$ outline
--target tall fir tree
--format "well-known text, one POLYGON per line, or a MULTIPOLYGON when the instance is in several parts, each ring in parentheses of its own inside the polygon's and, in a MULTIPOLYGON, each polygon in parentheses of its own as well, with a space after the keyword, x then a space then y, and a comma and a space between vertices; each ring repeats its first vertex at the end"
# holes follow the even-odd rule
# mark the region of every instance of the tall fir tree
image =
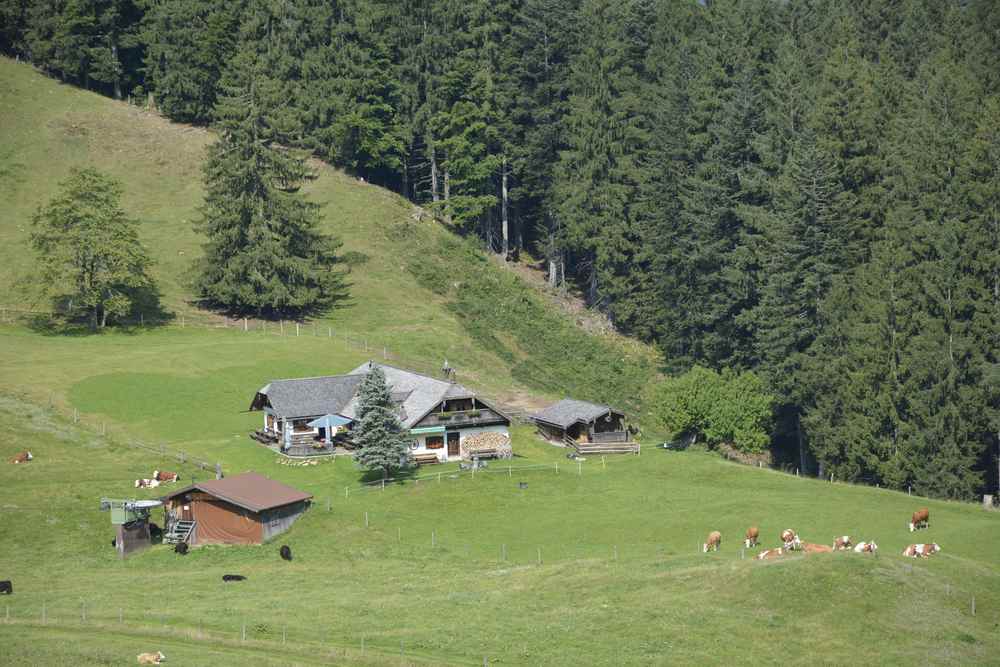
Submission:
POLYGON ((303 158, 275 143, 281 135, 280 120, 273 122, 271 113, 283 110, 280 101, 282 87, 269 78, 261 60, 249 48, 236 57, 224 83, 225 95, 218 101, 215 111, 220 138, 212 147, 205 168, 206 199, 200 228, 208 238, 197 281, 198 294, 209 304, 236 313, 247 313, 269 317, 297 316, 329 308, 346 296, 346 284, 337 264, 338 241, 318 231, 319 209, 295 191, 310 174, 303 158))
POLYGON ((408 438, 398 416, 398 408, 393 404, 384 372, 376 364, 370 364, 370 369, 359 388, 357 416, 352 438, 356 448, 354 456, 356 462, 367 469, 380 471, 383 478, 389 478, 393 470, 406 466, 408 451, 408 438))

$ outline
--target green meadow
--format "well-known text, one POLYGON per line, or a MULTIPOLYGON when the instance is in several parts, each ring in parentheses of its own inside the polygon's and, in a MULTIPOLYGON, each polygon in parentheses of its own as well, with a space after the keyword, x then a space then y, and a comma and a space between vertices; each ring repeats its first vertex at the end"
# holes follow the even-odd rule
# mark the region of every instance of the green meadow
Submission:
POLYGON ((392 664, 526 665, 756 663, 996 664, 1000 644, 1000 514, 881 490, 835 484, 730 464, 704 452, 670 453, 652 446, 659 436, 642 399, 657 376, 660 361, 650 349, 617 336, 588 334, 541 293, 394 195, 321 165, 304 192, 324 208, 324 225, 353 253, 351 303, 314 322, 244 331, 193 305, 187 279, 200 240, 192 229, 201 195, 199 164, 212 135, 41 77, 27 66, 0 58, 0 248, 5 322, 0 323, 0 460, 0 578, 14 581, 15 594, 0 598, 0 664, 132 665, 138 652, 162 650, 172 665, 392 664), (271 379, 344 372, 381 353, 384 345, 402 365, 452 363, 462 383, 525 408, 562 395, 613 402, 631 410, 644 428, 642 455, 571 462, 523 425, 513 428, 515 459, 472 476, 449 465, 420 469, 421 478, 385 488, 360 486, 366 476, 347 457, 309 467, 289 467, 247 437, 261 416, 246 411, 255 390, 271 379), (20 311, 47 309, 32 280, 32 256, 27 247, 31 215, 75 165, 96 165, 124 181, 126 208, 140 220, 171 323, 95 333, 52 327, 20 311), (135 491, 133 482, 159 468, 181 472, 183 484, 211 473, 130 445, 136 441, 223 466, 228 475, 252 469, 315 494, 314 506, 278 542, 258 547, 205 547, 182 558, 163 545, 121 562, 110 545, 113 531, 99 498, 155 497, 158 490, 135 491), (764 546, 776 546, 781 529, 792 526, 807 541, 828 544, 841 533, 879 542, 879 555, 827 554, 759 562, 740 547, 750 524, 760 525, 764 546), (944 552, 919 563, 898 555, 910 541, 938 541, 944 552), (931 529, 911 536, 905 522, 920 505, 931 508, 931 529), (699 546, 711 529, 724 533, 721 552, 702 555, 699 546), (5 463, 26 448, 36 456, 27 466, 5 463), (291 564, 277 557, 280 543, 292 546, 291 564), (223 585, 225 573, 244 574, 248 581, 223 585))

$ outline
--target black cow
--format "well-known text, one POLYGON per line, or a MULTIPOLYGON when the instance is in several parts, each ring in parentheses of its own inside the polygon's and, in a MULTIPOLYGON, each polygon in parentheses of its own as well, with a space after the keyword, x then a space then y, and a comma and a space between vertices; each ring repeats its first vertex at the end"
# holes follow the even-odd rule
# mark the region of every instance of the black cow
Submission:
POLYGON ((175 545, 174 552, 181 555, 187 555, 189 547, 186 543, 182 542, 175 545))
POLYGON ((116 537, 113 537, 111 541, 111 545, 112 547, 116 547, 117 546, 117 542, 116 537))
POLYGON ((280 549, 280 554, 281 558, 287 561, 292 561, 292 554, 291 549, 287 545, 283 545, 280 549))
POLYGON ((162 542, 162 538, 163 532, 161 528, 155 523, 149 523, 149 528, 151 543, 158 544, 162 542))
POLYGON ((0 582, 0 594, 8 594, 8 595, 13 593, 13 588, 11 580, 5 580, 0 582))
POLYGON ((222 577, 224 582, 238 581, 242 581, 246 579, 246 577, 242 575, 237 575, 227 574, 222 577))

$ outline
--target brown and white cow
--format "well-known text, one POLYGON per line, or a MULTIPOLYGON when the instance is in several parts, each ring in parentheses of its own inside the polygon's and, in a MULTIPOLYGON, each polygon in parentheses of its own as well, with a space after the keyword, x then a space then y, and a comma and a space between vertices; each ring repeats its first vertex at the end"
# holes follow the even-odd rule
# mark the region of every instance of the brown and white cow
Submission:
POLYGON ((783 544, 783 548, 787 551, 792 550, 799 550, 802 548, 802 544, 797 534, 791 529, 784 529, 781 534, 781 539, 783 544))
POLYGON ((856 553, 875 553, 878 549, 877 543, 871 542, 867 542, 863 541, 855 545, 853 551, 856 553))
POLYGON ((159 486, 160 482, 155 479, 136 479, 135 482, 135 488, 155 488, 159 486))
POLYGON ((801 549, 806 553, 828 553, 833 551, 832 547, 825 545, 803 542, 801 545, 801 549))
POLYGON ((942 550, 935 542, 930 544, 912 544, 906 547, 901 555, 916 558, 926 558, 942 550))
POLYGON ((923 508, 913 512, 909 526, 910 533, 921 528, 927 528, 929 525, 929 511, 927 508, 923 508))
POLYGON ((33 458, 31 452, 26 450, 17 454, 11 460, 10 458, 10 463, 15 464, 25 463, 31 461, 33 458))
POLYGON ((164 471, 154 470, 153 479, 162 483, 171 483, 179 480, 179 476, 177 473, 164 471))
POLYGON ((142 653, 137 656, 137 660, 139 665, 154 664, 152 665, 159 664, 166 660, 166 656, 161 652, 157 651, 156 653, 142 653))
POLYGON ((848 550, 854 545, 850 537, 846 535, 844 535, 835 538, 833 545, 833 550, 837 551, 842 550, 848 550))
POLYGON ((708 536, 706 543, 703 544, 703 553, 707 553, 709 550, 718 551, 721 544, 722 537, 720 531, 712 531, 708 536))
POLYGON ((759 560, 771 559, 783 556, 786 551, 782 548, 777 548, 773 549, 768 549, 759 553, 756 558, 759 560))
POLYGON ((746 531, 745 543, 745 547, 749 548, 758 546, 759 542, 759 530, 757 526, 752 526, 746 531))

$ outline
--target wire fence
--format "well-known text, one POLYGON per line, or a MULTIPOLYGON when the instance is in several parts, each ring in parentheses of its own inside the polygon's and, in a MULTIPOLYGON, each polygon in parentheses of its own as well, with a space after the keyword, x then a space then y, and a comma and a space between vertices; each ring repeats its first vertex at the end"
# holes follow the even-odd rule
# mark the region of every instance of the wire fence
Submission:
MULTIPOLYGON (((225 472, 221 462, 212 463, 199 458, 183 450, 170 447, 165 443, 152 443, 134 438, 123 428, 110 424, 104 419, 83 414, 76 408, 64 408, 54 402, 54 397, 50 394, 47 405, 40 405, 27 396, 21 396, 7 392, 0 392, 0 396, 5 396, 15 401, 22 402, 44 411, 111 443, 145 451, 156 455, 161 461, 179 466, 187 473, 187 478, 194 483, 202 473, 204 479, 211 479, 225 472)), ((150 476, 153 471, 147 472, 150 476)))
MULTIPOLYGON (((447 359, 434 360, 401 354, 385 342, 330 325, 316 322, 285 320, 274 321, 250 318, 232 318, 207 314, 202 311, 158 318, 141 316, 116 320, 117 324, 128 327, 147 328, 193 328, 234 331, 245 333, 283 337, 323 339, 344 346, 347 350, 357 352, 373 360, 402 367, 432 377, 445 379, 443 364, 447 359)), ((0 324, 13 324, 34 325, 70 315, 47 310, 33 310, 0 305, 0 324)), ((476 394, 499 408, 513 420, 524 423, 528 422, 528 413, 523 409, 508 405, 489 393, 477 390, 476 394)), ((453 373, 449 379, 460 380, 453 373)))

